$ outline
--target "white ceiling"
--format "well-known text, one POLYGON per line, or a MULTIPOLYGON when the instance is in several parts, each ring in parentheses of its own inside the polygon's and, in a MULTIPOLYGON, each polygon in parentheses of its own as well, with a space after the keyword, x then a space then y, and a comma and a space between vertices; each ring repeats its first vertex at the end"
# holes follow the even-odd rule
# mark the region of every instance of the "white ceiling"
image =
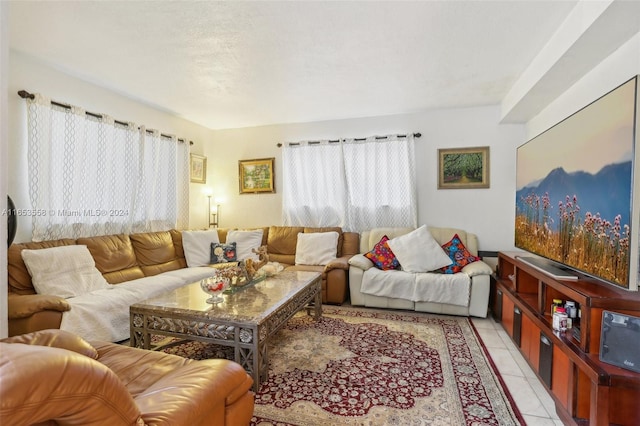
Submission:
POLYGON ((102 2, 12 1, 9 8, 9 48, 28 54, 65 72, 214 129, 373 116, 416 112, 429 109, 500 104, 515 84, 574 8, 576 1, 510 1, 318 2, 108 1, 102 2))

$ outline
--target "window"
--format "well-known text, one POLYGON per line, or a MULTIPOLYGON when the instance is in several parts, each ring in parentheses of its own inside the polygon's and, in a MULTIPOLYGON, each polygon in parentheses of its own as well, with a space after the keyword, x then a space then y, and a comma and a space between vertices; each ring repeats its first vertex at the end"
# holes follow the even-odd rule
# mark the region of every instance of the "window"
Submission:
POLYGON ((156 231, 188 226, 188 144, 178 142, 175 137, 162 136, 156 131, 149 131, 132 123, 120 123, 107 116, 96 116, 76 107, 69 108, 55 104, 41 95, 35 95, 34 99, 28 99, 28 174, 33 226, 32 237, 34 241, 123 233, 156 231))
POLYGON ((403 136, 372 137, 364 139, 348 139, 336 141, 303 142, 285 145, 283 153, 283 223, 290 226, 340 226, 347 230, 358 232, 380 226, 400 226, 415 227, 417 223, 417 208, 415 182, 414 139, 412 135, 403 136))

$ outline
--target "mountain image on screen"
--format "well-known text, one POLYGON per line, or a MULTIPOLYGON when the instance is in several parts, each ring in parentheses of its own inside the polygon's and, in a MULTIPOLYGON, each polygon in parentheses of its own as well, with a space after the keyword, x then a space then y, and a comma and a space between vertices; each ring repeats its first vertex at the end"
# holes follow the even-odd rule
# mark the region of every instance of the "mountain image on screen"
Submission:
MULTIPOLYGON (((622 225, 630 225, 630 201, 632 165, 631 161, 608 165, 595 174, 581 171, 568 173, 561 167, 554 169, 541 181, 527 185, 516 193, 517 206, 518 212, 525 212, 531 208, 527 202, 529 196, 533 194, 541 198, 547 193, 550 203, 550 207, 558 213, 560 203, 566 204, 567 196, 572 203, 575 195, 580 208, 579 215, 584 224, 585 213, 598 214, 603 219, 613 224, 616 216, 620 214, 620 221, 622 225)), ((557 218, 547 225, 554 231, 558 231, 561 222, 557 218)))
POLYGON ((543 179, 527 185, 516 192, 516 246, 593 275, 604 278, 616 283, 624 283, 628 273, 630 204, 632 161, 607 165, 595 174, 582 171, 568 173, 561 167, 555 168, 543 179))

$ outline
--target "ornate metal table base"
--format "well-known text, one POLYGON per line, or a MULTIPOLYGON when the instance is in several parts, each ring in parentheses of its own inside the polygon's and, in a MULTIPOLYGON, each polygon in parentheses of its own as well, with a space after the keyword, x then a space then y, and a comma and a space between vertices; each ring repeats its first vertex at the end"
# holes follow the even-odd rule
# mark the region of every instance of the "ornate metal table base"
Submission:
POLYGON ((320 274, 314 272, 284 271, 240 293, 224 295, 225 301, 215 305, 210 305, 205 302, 207 295, 201 291, 198 282, 131 306, 130 311, 131 346, 151 349, 151 335, 164 335, 189 340, 201 341, 234 348, 234 361, 242 365, 254 380, 254 391, 258 391, 261 383, 268 378, 268 339, 281 328, 293 315, 311 304, 316 319, 322 315, 320 274))

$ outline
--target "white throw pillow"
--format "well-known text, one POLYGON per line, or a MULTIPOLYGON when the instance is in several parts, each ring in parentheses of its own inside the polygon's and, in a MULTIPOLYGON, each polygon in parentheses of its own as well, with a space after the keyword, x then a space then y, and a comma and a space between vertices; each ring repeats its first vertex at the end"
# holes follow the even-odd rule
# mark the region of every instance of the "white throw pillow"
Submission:
POLYGON ((226 242, 229 243, 236 242, 236 256, 238 261, 242 261, 247 259, 251 259, 255 261, 259 260, 258 255, 252 252, 252 249, 257 249, 262 245, 263 231, 262 229, 258 230, 243 231, 237 230, 232 230, 227 233, 226 242))
POLYGON ((72 245, 49 248, 32 250, 28 249, 22 250, 21 254, 25 264, 31 276, 34 288, 38 294, 45 294, 68 298, 74 297, 97 290, 111 287, 95 266, 95 262, 86 245, 72 245))
POLYGON ((198 267, 210 265, 210 259, 211 243, 220 243, 217 231, 215 230, 203 230, 201 231, 182 231, 183 248, 186 262, 188 267, 198 267))
POLYGON ((332 260, 336 259, 337 253, 337 246, 339 235, 336 231, 329 232, 307 233, 298 233, 295 260, 295 265, 326 265, 332 260))
POLYGON ((400 263, 403 271, 412 272, 429 272, 450 265, 452 261, 439 244, 432 236, 425 225, 409 233, 389 240, 387 243, 400 263))

